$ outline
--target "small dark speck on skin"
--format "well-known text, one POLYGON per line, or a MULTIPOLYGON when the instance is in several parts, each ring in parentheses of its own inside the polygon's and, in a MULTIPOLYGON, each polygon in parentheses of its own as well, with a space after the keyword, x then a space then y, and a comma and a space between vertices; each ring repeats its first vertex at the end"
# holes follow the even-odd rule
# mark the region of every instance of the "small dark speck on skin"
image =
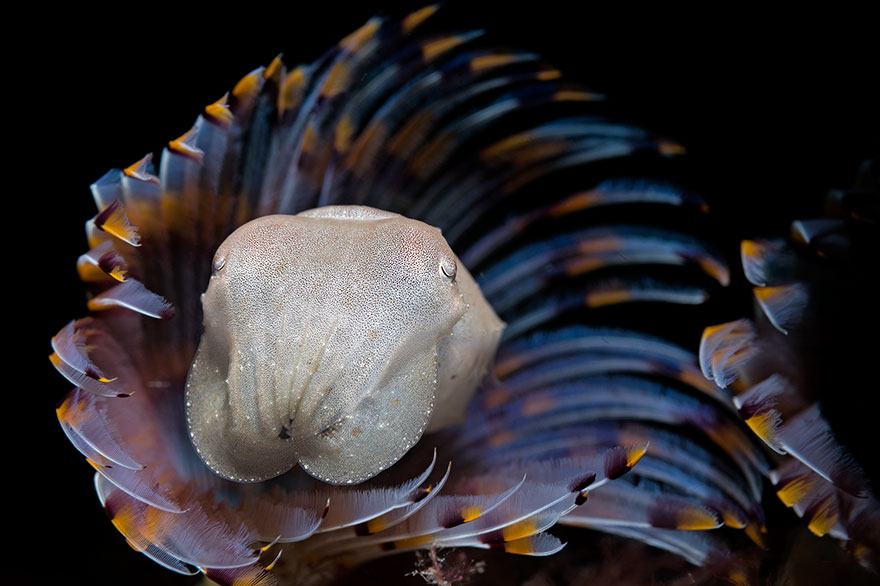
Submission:
POLYGON ((324 429, 320 431, 320 435, 325 438, 330 437, 336 433, 341 427, 343 423, 343 420, 339 420, 324 428, 324 429))

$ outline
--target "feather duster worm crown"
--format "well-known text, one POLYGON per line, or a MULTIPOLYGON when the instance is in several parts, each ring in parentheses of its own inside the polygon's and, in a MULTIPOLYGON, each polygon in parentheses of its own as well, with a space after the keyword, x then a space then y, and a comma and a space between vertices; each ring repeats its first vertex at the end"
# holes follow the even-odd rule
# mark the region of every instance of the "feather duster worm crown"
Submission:
MULTIPOLYGON (((156 170, 151 157, 107 174, 91 187, 99 212, 86 226, 90 249, 78 261, 79 274, 89 287, 91 316, 70 322, 53 338, 52 364, 76 386, 57 410, 63 430, 94 468, 97 493, 113 524, 133 547, 172 571, 204 575, 217 582, 265 584, 330 579, 356 565, 400 552, 457 546, 536 556, 556 554, 565 544, 546 530, 558 524, 594 529, 646 542, 698 567, 767 544, 763 492, 767 481, 814 533, 839 538, 866 565, 876 557, 876 505, 857 465, 841 449, 792 369, 796 337, 811 290, 790 250, 817 246, 831 233, 847 239, 847 225, 796 224, 794 242, 747 242, 742 246, 745 272, 754 285, 760 316, 706 329, 698 356, 680 324, 699 320, 701 305, 731 282, 731 270, 722 256, 701 238, 708 208, 701 196, 661 176, 683 154, 682 146, 607 115, 600 96, 572 83, 533 53, 490 47, 479 32, 446 33, 430 27, 435 8, 427 7, 400 19, 373 18, 310 65, 289 68, 279 59, 245 76, 228 94, 206 107, 192 129, 168 144, 156 170), (463 418, 420 438, 390 435, 408 450, 384 471, 354 486, 327 485, 296 467, 278 477, 245 484, 215 474, 193 444, 193 426, 187 426, 185 386, 204 329, 201 296, 218 267, 214 253, 228 236, 251 219, 340 205, 370 206, 435 226, 505 326, 490 372, 472 399, 453 398, 463 418)), ((288 440, 292 430, 280 427, 274 440, 288 440)))

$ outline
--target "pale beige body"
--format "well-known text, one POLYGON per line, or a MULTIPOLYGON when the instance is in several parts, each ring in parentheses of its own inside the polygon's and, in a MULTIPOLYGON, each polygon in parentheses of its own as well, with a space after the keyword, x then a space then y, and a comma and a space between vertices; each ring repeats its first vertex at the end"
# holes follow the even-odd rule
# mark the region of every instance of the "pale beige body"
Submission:
POLYGON ((299 463, 312 476, 335 485, 363 482, 396 462, 427 432, 461 422, 469 400, 489 369, 503 325, 437 229, 392 213, 359 206, 329 206, 290 216, 265 216, 240 227, 219 247, 214 260, 214 272, 203 298, 204 332, 186 384, 186 411, 190 435, 197 452, 216 474, 240 482, 254 482, 280 475, 299 463))

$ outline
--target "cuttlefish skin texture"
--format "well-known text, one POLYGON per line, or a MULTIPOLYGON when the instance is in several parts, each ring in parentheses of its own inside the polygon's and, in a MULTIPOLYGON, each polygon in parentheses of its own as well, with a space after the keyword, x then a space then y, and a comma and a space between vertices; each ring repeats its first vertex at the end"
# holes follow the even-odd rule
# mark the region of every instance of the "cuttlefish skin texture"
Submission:
POLYGON ((217 475, 239 482, 255 482, 278 476, 298 464, 311 476, 332 484, 355 484, 371 478, 400 459, 427 431, 459 422, 493 356, 503 326, 437 228, 392 213, 359 206, 328 206, 290 216, 264 216, 239 227, 218 247, 209 284, 203 296, 204 332, 186 384, 186 413, 190 436, 200 456, 217 475))

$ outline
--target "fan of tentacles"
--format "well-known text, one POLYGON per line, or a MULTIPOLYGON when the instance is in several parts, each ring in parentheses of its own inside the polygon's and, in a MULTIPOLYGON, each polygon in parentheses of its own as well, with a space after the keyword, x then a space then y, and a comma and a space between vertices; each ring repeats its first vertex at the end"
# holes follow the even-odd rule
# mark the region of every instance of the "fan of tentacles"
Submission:
MULTIPOLYGON (((695 236, 710 221, 702 198, 662 178, 664 166, 682 154, 681 147, 606 115, 601 97, 567 82, 534 54, 490 47, 478 33, 445 34, 430 27, 433 7, 397 20, 374 18, 310 65, 289 69, 279 60, 252 72, 201 114, 192 130, 168 144, 156 174, 150 156, 123 170, 113 170, 91 186, 99 212, 86 226, 90 250, 79 259, 79 273, 90 289, 91 316, 71 322, 53 338, 53 365, 76 386, 57 411, 64 431, 96 470, 96 489, 106 511, 131 545, 173 572, 204 574, 221 583, 317 580, 333 577, 345 567, 398 552, 441 547, 490 548, 534 556, 554 555, 565 544, 545 531, 559 523, 615 533, 673 552, 694 565, 763 543, 762 491, 767 478, 814 532, 842 538, 866 563, 872 554, 862 518, 877 511, 858 470, 840 451, 814 405, 800 396, 789 363, 761 350, 791 329, 808 289, 789 272, 789 245, 774 241, 743 245, 747 271, 770 326, 741 321, 706 331, 699 362, 693 351, 701 328, 689 313, 731 280, 725 260, 695 236)), ((811 225, 799 224, 803 242, 812 242, 811 225)))

